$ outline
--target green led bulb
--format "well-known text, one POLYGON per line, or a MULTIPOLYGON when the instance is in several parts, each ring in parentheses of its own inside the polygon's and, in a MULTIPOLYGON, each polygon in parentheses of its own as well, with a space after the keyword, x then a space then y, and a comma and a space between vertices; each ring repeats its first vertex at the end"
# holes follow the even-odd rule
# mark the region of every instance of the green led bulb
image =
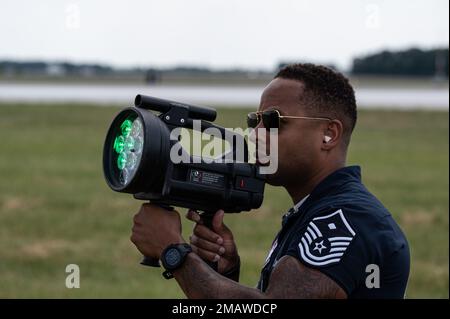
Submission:
POLYGON ((126 119, 120 126, 122 133, 123 136, 126 137, 128 136, 131 130, 132 126, 132 121, 130 119, 126 119))
POLYGON ((123 136, 117 136, 114 142, 114 143, 113 147, 115 151, 119 154, 123 151, 124 147, 124 142, 125 140, 123 136))
POLYGON ((126 165, 127 161, 127 157, 125 153, 126 152, 121 152, 123 153, 120 153, 117 159, 117 165, 120 170, 124 169, 126 165))

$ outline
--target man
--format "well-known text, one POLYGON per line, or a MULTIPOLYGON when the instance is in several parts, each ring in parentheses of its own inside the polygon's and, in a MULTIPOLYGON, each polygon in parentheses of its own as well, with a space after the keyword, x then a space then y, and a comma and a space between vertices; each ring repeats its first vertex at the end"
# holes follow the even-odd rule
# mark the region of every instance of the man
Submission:
MULTIPOLYGON (((217 212, 213 219, 212 231, 205 227, 197 213, 189 210, 187 217, 197 223, 189 245, 177 252, 182 257, 175 267, 169 268, 188 298, 404 298, 409 272, 409 248, 406 238, 388 211, 362 184, 359 166, 345 167, 346 157, 351 135, 356 122, 356 104, 353 90, 345 77, 325 67, 308 64, 293 64, 281 69, 263 92, 258 112, 249 114, 248 123, 255 128, 279 127, 278 138, 278 171, 266 177, 270 185, 284 186, 295 205, 282 217, 282 227, 275 239, 262 270, 257 288, 246 287, 238 283, 240 261, 231 231, 223 223, 223 211, 217 212), (218 263, 218 273, 209 267, 205 261, 218 263)), ((186 243, 181 235, 180 215, 146 203, 135 217, 131 240, 144 255, 167 260, 168 245, 186 243)))

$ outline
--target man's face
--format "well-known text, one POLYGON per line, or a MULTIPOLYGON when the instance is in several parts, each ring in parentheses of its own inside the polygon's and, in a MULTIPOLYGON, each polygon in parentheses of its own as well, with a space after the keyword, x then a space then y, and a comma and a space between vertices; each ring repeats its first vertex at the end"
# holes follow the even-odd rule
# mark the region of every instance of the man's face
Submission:
MULTIPOLYGON (((278 131, 278 170, 273 174, 267 175, 267 182, 272 185, 283 186, 288 186, 292 184, 297 184, 308 179, 315 172, 315 168, 321 165, 321 146, 323 142, 323 132, 326 127, 325 122, 297 119, 281 119, 280 127, 278 131)), ((263 111, 273 109, 277 109, 281 115, 298 116, 309 116, 301 102, 301 95, 303 91, 303 84, 299 81, 277 78, 270 82, 262 94, 260 104, 258 111, 263 111)), ((262 121, 256 128, 263 128, 262 121)), ((270 143, 267 141, 267 149, 270 143)))

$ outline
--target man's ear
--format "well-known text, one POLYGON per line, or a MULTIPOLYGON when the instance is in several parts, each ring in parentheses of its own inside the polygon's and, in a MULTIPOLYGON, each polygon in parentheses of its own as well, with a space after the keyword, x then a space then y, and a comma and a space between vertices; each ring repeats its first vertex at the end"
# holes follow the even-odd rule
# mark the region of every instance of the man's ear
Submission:
POLYGON ((343 125, 341 121, 336 119, 328 122, 328 124, 325 128, 323 132, 323 138, 322 149, 325 150, 330 150, 339 145, 342 139, 343 131, 343 125))

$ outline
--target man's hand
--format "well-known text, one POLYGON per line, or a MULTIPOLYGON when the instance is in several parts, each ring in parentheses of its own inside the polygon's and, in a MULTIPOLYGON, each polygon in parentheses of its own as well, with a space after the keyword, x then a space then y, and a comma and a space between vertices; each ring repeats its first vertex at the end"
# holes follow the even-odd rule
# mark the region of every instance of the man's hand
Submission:
POLYGON ((136 246, 139 251, 145 256, 159 259, 162 252, 168 245, 178 243, 185 243, 181 235, 181 225, 180 216, 178 212, 174 210, 170 211, 155 205, 149 204, 143 204, 138 213, 133 217, 134 224, 132 230, 131 240, 136 246))
POLYGON ((222 210, 217 211, 213 218, 212 223, 213 229, 211 230, 204 225, 199 214, 192 210, 189 210, 186 215, 188 219, 196 222, 193 232, 193 234, 190 238, 190 243, 193 251, 205 261, 218 262, 218 273, 224 273, 236 266, 239 262, 239 257, 231 230, 223 223, 224 211, 222 210))

